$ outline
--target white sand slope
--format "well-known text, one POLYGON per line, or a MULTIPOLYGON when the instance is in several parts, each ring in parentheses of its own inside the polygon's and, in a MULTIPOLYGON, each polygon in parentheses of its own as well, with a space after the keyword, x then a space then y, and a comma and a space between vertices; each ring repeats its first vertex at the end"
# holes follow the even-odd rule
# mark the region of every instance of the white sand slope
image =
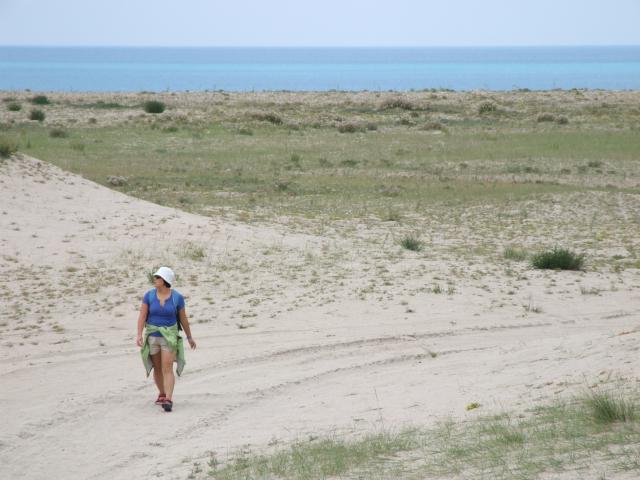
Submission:
POLYGON ((497 283, 483 296, 467 294, 463 283, 457 295, 420 294, 402 303, 401 291, 375 302, 352 295, 352 287, 368 282, 357 251, 334 267, 316 263, 323 271, 350 272, 334 285, 310 286, 300 280, 306 276, 304 258, 323 259, 334 249, 347 249, 349 241, 288 233, 281 227, 234 225, 136 200, 29 157, 20 157, 0 163, 0 386, 3 420, 0 432, 0 478, 185 478, 195 461, 205 462, 212 450, 220 459, 246 444, 258 449, 311 435, 357 432, 407 424, 427 425, 444 416, 464 417, 502 409, 524 409, 593 384, 617 381, 633 387, 640 364, 640 296, 638 271, 631 269, 613 277, 593 272, 531 272, 522 298, 536 298, 543 311, 536 313, 517 306, 492 307, 497 283), (159 264, 173 265, 180 277, 178 289, 185 294, 198 349, 187 351, 187 368, 175 387, 175 411, 169 415, 153 404, 156 394, 152 379, 146 379, 134 338, 139 300, 147 288, 146 273, 159 264), (579 284, 601 288, 600 295, 581 295, 579 284), (546 295, 549 276, 553 274, 558 295, 546 295), (188 253, 193 245, 204 248, 204 259, 188 253), (480 410, 465 412, 468 402, 482 403, 480 410))

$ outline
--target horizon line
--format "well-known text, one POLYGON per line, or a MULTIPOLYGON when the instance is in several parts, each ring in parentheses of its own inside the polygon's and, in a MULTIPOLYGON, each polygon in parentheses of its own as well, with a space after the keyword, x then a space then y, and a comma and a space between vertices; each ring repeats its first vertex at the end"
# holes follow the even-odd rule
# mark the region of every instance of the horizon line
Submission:
POLYGON ((67 44, 46 45, 40 44, 0 44, 0 48, 191 48, 195 49, 202 48, 268 48, 272 49, 279 48, 283 49, 326 48, 346 49, 351 48, 357 49, 374 48, 390 49, 397 48, 558 48, 611 47, 640 47, 640 44, 523 44, 501 45, 492 44, 480 45, 117 45, 101 44, 89 45, 67 44))

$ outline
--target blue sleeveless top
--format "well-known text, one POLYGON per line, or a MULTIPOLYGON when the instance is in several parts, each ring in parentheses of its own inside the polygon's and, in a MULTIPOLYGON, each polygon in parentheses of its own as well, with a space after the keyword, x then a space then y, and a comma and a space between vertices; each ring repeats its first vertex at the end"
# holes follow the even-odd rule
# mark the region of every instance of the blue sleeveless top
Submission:
MULTIPOLYGON (((147 320, 149 324, 159 327, 168 327, 177 323, 176 307, 173 301, 172 294, 165 302, 162 306, 157 296, 157 291, 153 289, 144 294, 143 301, 149 308, 149 314, 147 320)), ((177 309, 182 310, 185 306, 184 298, 181 294, 174 290, 171 290, 176 294, 178 302, 177 309)), ((150 333, 150 336, 162 336, 162 334, 158 332, 150 333)))

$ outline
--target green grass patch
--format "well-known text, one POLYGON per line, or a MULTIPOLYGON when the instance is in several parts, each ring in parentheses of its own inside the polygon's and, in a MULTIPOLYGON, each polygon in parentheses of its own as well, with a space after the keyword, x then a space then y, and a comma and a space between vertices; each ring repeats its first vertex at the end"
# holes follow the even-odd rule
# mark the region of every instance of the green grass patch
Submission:
POLYGON ((543 475, 575 472, 578 479, 580 470, 595 463, 599 470, 605 469, 612 476, 621 471, 640 470, 637 446, 640 442, 640 424, 636 416, 627 414, 631 404, 635 406, 635 397, 620 397, 613 401, 617 406, 624 405, 625 415, 614 422, 601 422, 591 403, 594 396, 605 395, 607 405, 612 401, 609 394, 586 393, 586 395, 521 412, 479 416, 466 421, 445 420, 430 428, 411 427, 396 431, 385 431, 350 439, 335 436, 294 442, 271 453, 258 454, 245 449, 239 450, 223 465, 213 456, 209 462, 208 477, 219 480, 260 479, 272 478, 312 480, 330 478, 401 478, 411 479, 450 478, 533 479, 543 475))
POLYGON ((567 249, 556 247, 551 250, 539 252, 532 257, 531 262, 532 266, 537 269, 573 270, 582 270, 584 263, 584 255, 579 254, 567 249))

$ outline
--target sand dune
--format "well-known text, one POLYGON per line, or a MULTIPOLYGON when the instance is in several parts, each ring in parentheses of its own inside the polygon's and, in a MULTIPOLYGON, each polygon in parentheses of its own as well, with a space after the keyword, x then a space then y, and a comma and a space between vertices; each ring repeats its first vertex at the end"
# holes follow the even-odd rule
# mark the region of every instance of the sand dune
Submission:
MULTIPOLYGON (((463 417, 504 409, 522 409, 576 392, 587 385, 616 382, 633 387, 640 364, 640 289, 638 270, 629 269, 613 276, 596 272, 530 272, 521 298, 536 299, 542 309, 523 309, 521 304, 496 307, 498 278, 483 295, 464 294, 466 285, 461 282, 458 295, 419 294, 403 301, 400 287, 393 286, 387 299, 374 303, 352 295, 353 288, 368 281, 358 250, 348 253, 350 243, 342 239, 290 233, 279 226, 233 224, 148 203, 105 188, 30 157, 22 156, 0 163, 0 285, 2 289, 0 395, 5 416, 0 436, 0 478, 185 478, 195 461, 205 461, 211 450, 222 458, 245 444, 260 449, 308 436, 338 432, 348 435, 391 425, 429 424, 444 416, 463 417), (161 263, 174 267, 179 276, 178 290, 184 293, 199 349, 187 352, 187 368, 175 387, 175 411, 168 415, 152 403, 156 394, 152 379, 147 379, 133 340, 140 298, 148 287, 146 273, 161 263), (353 272, 331 287, 312 289, 282 272, 305 273, 304 257, 324 258, 337 248, 347 255, 333 268, 353 272), (581 295, 579 284, 600 286, 600 295, 581 295), (557 294, 546 294, 549 275, 554 277, 557 294), (469 413, 464 408, 471 401, 483 406, 469 413)), ((428 269, 445 268, 432 261, 428 269)))

